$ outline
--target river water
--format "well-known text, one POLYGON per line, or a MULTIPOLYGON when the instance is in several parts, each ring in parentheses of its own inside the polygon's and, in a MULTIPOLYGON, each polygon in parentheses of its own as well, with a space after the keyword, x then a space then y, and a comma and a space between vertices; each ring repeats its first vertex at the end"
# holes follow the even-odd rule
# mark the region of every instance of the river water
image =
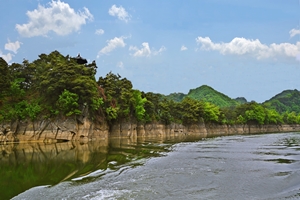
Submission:
POLYGON ((2 146, 2 156, 0 162, 0 196, 4 199, 64 199, 183 199, 279 199, 300 199, 300 133, 281 133, 279 134, 269 134, 228 136, 202 139, 198 138, 185 138, 121 140, 115 140, 83 144, 73 143, 49 144, 41 145, 32 144, 8 147, 2 146))

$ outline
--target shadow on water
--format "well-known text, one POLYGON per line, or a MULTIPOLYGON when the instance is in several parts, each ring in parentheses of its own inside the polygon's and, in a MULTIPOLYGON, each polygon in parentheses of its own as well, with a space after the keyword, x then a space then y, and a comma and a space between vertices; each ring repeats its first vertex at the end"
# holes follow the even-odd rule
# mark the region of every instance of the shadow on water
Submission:
POLYGON ((265 161, 276 162, 282 164, 290 164, 297 161, 289 159, 277 158, 279 159, 268 159, 263 161, 265 161))
POLYGON ((72 142, 54 143, 27 143, 0 145, 0 195, 1 199, 9 199, 29 189, 37 186, 54 185, 64 181, 75 180, 82 182, 87 182, 96 177, 100 177, 110 170, 114 171, 119 169, 124 165, 131 167, 135 167, 144 163, 139 160, 155 157, 162 156, 169 151, 172 144, 183 141, 192 141, 199 140, 199 138, 148 138, 124 139, 116 138, 108 140, 96 141, 85 143, 72 142))

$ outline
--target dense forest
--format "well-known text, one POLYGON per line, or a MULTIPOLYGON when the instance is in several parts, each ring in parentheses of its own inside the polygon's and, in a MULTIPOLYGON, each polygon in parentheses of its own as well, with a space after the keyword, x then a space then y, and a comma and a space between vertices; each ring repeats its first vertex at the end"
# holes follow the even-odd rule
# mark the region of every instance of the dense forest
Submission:
POLYGON ((262 104, 254 102, 247 102, 245 98, 232 99, 208 86, 202 86, 192 90, 186 95, 182 93, 173 93, 169 95, 165 95, 149 92, 145 92, 134 89, 130 80, 123 78, 118 74, 109 73, 104 77, 100 77, 97 81, 95 77, 97 66, 95 62, 82 64, 72 57, 61 55, 57 50, 48 55, 42 54, 32 62, 25 60, 20 64, 16 63, 8 64, 4 59, 0 58, 0 86, 1 90, 0 97, 0 122, 22 120, 27 119, 32 121, 46 118, 51 119, 59 117, 80 116, 83 109, 88 108, 91 119, 101 118, 111 125, 121 120, 132 120, 142 123, 158 122, 169 124, 173 122, 187 125, 202 122, 224 124, 288 124, 300 124, 300 94, 298 90, 285 91, 262 104))

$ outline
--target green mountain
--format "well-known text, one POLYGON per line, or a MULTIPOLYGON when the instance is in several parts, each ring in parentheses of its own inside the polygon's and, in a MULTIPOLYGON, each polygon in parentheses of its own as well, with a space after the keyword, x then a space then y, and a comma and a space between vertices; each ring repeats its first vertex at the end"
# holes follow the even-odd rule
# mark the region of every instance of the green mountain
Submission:
POLYGON ((282 92, 276 95, 269 100, 266 101, 262 104, 264 105, 268 108, 275 109, 277 112, 282 113, 288 111, 286 112, 291 112, 293 111, 297 113, 300 113, 300 93, 299 91, 295 89, 296 90, 285 90, 282 92))
POLYGON ((164 95, 163 97, 169 100, 172 100, 176 102, 180 102, 186 97, 187 97, 198 100, 209 102, 214 104, 220 107, 226 107, 235 106, 247 102, 246 98, 240 97, 236 99, 232 99, 229 97, 221 93, 206 85, 204 85, 197 88, 193 89, 190 90, 188 94, 180 93, 172 93, 168 95, 164 95))
POLYGON ((243 104, 249 102, 245 99, 247 98, 242 97, 238 97, 233 100, 235 100, 241 104, 243 104))
POLYGON ((214 104, 220 107, 226 107, 235 106, 240 104, 239 102, 221 93, 206 85, 204 85, 195 89, 191 89, 187 95, 187 97, 189 97, 198 100, 206 101, 214 104))
POLYGON ((176 102, 181 102, 184 98, 186 95, 187 94, 181 93, 172 93, 163 97, 167 98, 166 99, 175 101, 176 102))

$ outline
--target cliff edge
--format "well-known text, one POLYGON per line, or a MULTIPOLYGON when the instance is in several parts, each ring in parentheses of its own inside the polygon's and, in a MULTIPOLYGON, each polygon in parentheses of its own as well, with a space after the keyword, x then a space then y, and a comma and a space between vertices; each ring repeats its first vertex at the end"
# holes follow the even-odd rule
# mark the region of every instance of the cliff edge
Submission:
POLYGON ((52 120, 46 119, 38 121, 17 121, 9 123, 4 123, 0 124, 0 143, 19 142, 33 141, 48 142, 71 141, 82 141, 101 140, 111 138, 125 138, 148 137, 162 138, 178 136, 195 136, 204 138, 209 137, 232 135, 283 132, 291 132, 300 131, 300 125, 258 125, 254 124, 234 125, 207 124, 203 123, 189 125, 185 126, 181 124, 176 124, 174 123, 167 125, 160 123, 156 123, 140 124, 135 122, 125 121, 116 123, 109 127, 107 123, 91 121, 88 117, 68 117, 70 118, 52 120))

